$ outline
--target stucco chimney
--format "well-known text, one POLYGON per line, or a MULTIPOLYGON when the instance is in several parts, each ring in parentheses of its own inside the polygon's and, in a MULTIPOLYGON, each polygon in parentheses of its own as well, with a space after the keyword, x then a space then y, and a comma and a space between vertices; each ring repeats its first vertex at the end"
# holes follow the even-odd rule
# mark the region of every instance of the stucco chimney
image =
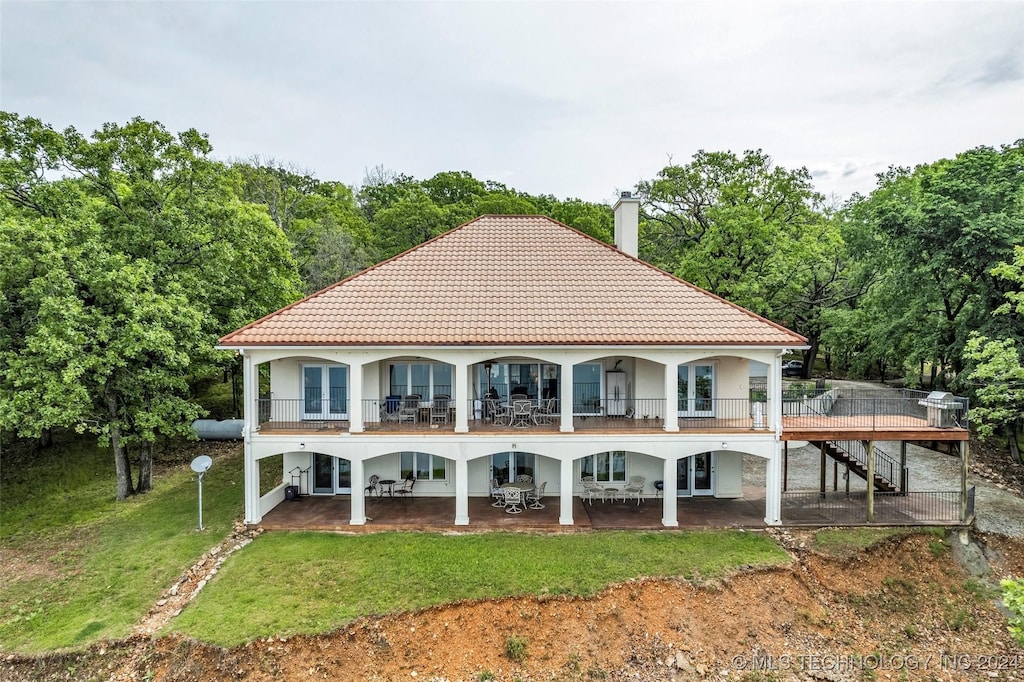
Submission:
POLYGON ((614 234, 615 244, 618 249, 634 257, 638 257, 638 231, 640 199, 632 196, 631 192, 623 191, 613 208, 614 214, 614 234))

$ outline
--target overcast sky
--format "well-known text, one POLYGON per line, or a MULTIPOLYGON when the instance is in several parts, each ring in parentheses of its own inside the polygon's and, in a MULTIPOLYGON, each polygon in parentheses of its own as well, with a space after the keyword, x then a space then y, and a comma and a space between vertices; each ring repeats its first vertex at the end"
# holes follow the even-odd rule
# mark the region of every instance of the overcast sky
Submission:
POLYGON ((654 177, 668 162, 686 163, 696 151, 763 149, 781 166, 809 168, 819 191, 842 198, 873 189, 874 174, 892 165, 927 163, 979 145, 997 146, 1024 137, 1024 2, 820 2, 532 3, 180 2, 26 2, 3 0, 0 4, 0 101, 3 109, 89 133, 106 121, 124 122, 134 116, 160 121, 173 132, 192 127, 208 134, 218 158, 266 156, 312 171, 319 178, 359 185, 367 169, 379 165, 423 179, 441 171, 462 170, 527 192, 611 202, 617 191, 654 177))

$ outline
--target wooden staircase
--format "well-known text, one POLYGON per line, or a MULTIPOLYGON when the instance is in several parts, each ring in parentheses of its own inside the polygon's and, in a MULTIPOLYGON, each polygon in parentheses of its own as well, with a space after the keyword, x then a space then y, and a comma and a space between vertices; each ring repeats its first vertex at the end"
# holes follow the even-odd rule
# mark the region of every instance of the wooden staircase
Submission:
MULTIPOLYGON (((825 453, 834 460, 848 467, 851 471, 867 482, 867 468, 864 462, 829 441, 812 441, 811 444, 821 449, 823 445, 825 453)), ((899 490, 898 485, 876 471, 874 477, 874 489, 882 492, 895 492, 899 490)))

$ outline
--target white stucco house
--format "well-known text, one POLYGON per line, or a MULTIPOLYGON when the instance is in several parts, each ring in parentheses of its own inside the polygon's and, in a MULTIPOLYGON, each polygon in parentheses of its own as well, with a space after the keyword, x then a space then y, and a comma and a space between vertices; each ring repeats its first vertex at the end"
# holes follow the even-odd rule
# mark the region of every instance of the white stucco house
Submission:
POLYGON ((524 473, 547 483, 547 502, 558 505, 560 524, 573 525, 573 497, 581 494, 584 475, 607 487, 621 487, 633 476, 643 476, 645 504, 662 504, 662 525, 676 527, 678 496, 740 497, 743 454, 758 457, 765 467, 765 523, 780 524, 784 440, 813 440, 806 431, 784 429, 781 357, 807 343, 802 336, 637 259, 638 200, 625 193, 614 207, 616 247, 610 246, 547 217, 486 215, 478 218, 224 336, 219 347, 242 353, 244 364, 245 521, 254 524, 284 499, 291 471, 305 474, 303 494, 351 496, 351 525, 366 523, 363 489, 371 476, 398 481, 415 476, 415 496, 454 497, 454 525, 471 525, 469 498, 490 496, 492 480, 506 481, 524 473), (261 460, 283 453, 282 484, 262 496, 258 485, 261 460), (767 368, 767 390, 750 391, 750 363, 767 368), (525 396, 529 410, 516 416, 516 395, 525 396))

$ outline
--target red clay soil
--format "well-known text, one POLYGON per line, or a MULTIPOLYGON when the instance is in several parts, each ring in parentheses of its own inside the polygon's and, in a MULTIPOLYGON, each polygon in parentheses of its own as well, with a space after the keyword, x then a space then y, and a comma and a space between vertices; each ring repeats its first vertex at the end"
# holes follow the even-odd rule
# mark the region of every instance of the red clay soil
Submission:
MULTIPOLYGON (((935 536, 918 535, 889 539, 868 550, 837 559, 809 552, 812 536, 779 533, 796 558, 785 568, 742 571, 718 581, 640 580, 614 586, 593 598, 516 598, 451 604, 411 613, 359 619, 344 629, 324 635, 263 639, 229 650, 178 637, 138 637, 94 646, 86 652, 32 657, 11 656, 0 663, 2 680, 133 680, 184 681, 227 680, 522 680, 867 680, 1024 680, 1024 652, 1008 634, 1006 616, 998 611, 994 594, 969 577, 947 545, 939 545, 935 536), (522 645, 520 661, 510 659, 516 641, 522 645)), ((1000 537, 981 537, 992 572, 985 580, 994 585, 1001 576, 1024 575, 1024 542, 1000 537)))

